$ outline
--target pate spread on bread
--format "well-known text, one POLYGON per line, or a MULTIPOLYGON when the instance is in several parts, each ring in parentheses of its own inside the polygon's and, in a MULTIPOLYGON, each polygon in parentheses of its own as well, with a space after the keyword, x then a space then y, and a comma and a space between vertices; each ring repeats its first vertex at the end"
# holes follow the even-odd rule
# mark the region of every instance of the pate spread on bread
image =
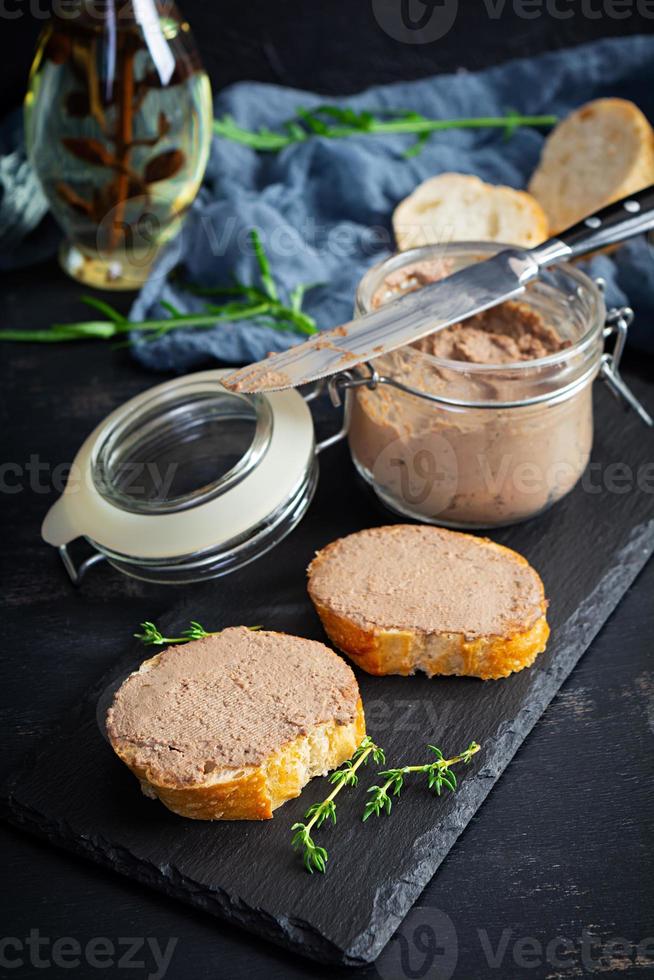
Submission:
POLYGON ((425 525, 394 525, 357 532, 320 550, 308 569, 308 592, 333 643, 366 671, 375 674, 410 674, 420 670, 431 676, 438 674, 474 676, 487 679, 503 677, 530 665, 545 647, 549 633, 545 615, 547 604, 541 579, 522 556, 487 539, 425 525))
POLYGON ((140 781, 146 795, 157 797, 175 813, 197 819, 266 819, 287 799, 297 796, 312 777, 324 774, 350 757, 366 732, 357 683, 351 669, 340 657, 321 643, 275 632, 253 631, 241 627, 225 629, 221 634, 169 648, 142 664, 119 688, 107 716, 107 732, 113 748, 140 781))

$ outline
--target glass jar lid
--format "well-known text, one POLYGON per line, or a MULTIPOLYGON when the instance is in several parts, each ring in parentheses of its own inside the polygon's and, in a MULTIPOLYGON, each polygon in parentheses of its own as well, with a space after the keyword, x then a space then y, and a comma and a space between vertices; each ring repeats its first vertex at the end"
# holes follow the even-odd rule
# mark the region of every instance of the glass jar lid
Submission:
POLYGON ((64 493, 47 514, 41 532, 47 542, 61 549, 82 536, 102 554, 128 574, 154 581, 189 581, 229 571, 259 556, 293 528, 303 514, 315 489, 317 468, 312 417, 304 398, 295 390, 253 396, 233 393, 219 383, 225 371, 213 370, 178 378, 140 394, 113 412, 92 432, 75 457, 64 493))
POLYGON ((95 487, 107 501, 129 512, 150 514, 171 513, 197 506, 225 493, 252 472, 269 448, 273 430, 272 411, 269 401, 260 397, 235 396, 225 389, 199 381, 193 381, 164 392, 158 392, 129 410, 122 411, 113 424, 105 427, 92 461, 92 476, 95 487))

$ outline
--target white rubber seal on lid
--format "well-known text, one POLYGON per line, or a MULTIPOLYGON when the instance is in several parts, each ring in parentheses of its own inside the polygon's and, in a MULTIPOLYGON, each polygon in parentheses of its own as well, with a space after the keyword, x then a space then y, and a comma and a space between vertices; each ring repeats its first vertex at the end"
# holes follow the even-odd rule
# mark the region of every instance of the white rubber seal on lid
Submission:
POLYGON ((115 410, 88 437, 76 455, 65 490, 47 514, 42 526, 42 537, 48 543, 58 548, 84 536, 108 551, 139 559, 162 559, 179 557, 219 547, 256 527, 285 503, 297 489, 313 460, 315 450, 313 421, 309 408, 300 394, 293 389, 264 395, 270 423, 268 440, 256 462, 237 481, 226 480, 226 490, 206 495, 201 502, 161 512, 145 512, 116 505, 97 485, 95 474, 100 449, 116 425, 162 400, 183 396, 185 387, 206 389, 228 371, 212 370, 185 376, 147 390, 115 410))

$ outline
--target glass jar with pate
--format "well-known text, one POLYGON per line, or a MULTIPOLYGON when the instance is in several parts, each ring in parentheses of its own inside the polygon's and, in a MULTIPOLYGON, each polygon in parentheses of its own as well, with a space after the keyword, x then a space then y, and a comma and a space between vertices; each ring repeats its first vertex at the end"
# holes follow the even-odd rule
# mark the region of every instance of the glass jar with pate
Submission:
MULTIPOLYGON (((410 517, 456 528, 488 528, 516 523, 538 514, 572 490, 587 465, 593 441, 592 383, 601 371, 611 383, 621 385, 617 365, 632 311, 612 311, 609 324, 600 286, 574 266, 560 265, 547 272, 518 300, 509 302, 378 359, 371 363, 372 379, 348 390, 349 445, 356 468, 386 505, 410 517), (619 337, 612 355, 604 352, 605 337, 615 329, 619 337)), ((356 313, 360 316, 400 295, 492 255, 503 247, 492 242, 424 246, 393 256, 367 271, 356 294, 356 313)))
MULTIPOLYGON (((606 312, 599 286, 575 268, 560 266, 547 273, 519 299, 356 369, 338 367, 326 383, 335 405, 346 392, 345 415, 337 432, 318 441, 310 405, 323 389, 322 383, 303 394, 293 388, 250 395, 223 386, 224 369, 204 371, 167 381, 132 398, 99 423, 76 453, 66 486, 45 517, 41 535, 56 548, 73 583, 79 584, 88 570, 103 560, 124 574, 155 583, 187 583, 222 576, 264 555, 287 535, 304 516, 317 486, 320 454, 347 436, 355 465, 387 506, 422 521, 476 529, 513 523, 537 513, 569 491, 582 473, 592 446, 592 381, 602 374, 617 395, 651 425, 652 421, 621 379, 618 366, 632 312, 626 308, 606 312), (615 333, 613 351, 604 351, 605 338, 615 333)), ((388 259, 365 275, 356 298, 359 313, 492 253, 501 246, 460 244, 412 251, 388 259)))

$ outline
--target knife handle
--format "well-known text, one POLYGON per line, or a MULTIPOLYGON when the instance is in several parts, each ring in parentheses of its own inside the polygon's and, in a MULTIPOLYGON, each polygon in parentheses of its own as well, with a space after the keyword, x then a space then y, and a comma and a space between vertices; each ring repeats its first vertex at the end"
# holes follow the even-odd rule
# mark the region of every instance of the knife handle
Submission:
POLYGON ((529 251, 542 268, 556 262, 568 260, 617 243, 654 228, 654 184, 646 188, 609 205, 591 215, 535 248, 529 251))

